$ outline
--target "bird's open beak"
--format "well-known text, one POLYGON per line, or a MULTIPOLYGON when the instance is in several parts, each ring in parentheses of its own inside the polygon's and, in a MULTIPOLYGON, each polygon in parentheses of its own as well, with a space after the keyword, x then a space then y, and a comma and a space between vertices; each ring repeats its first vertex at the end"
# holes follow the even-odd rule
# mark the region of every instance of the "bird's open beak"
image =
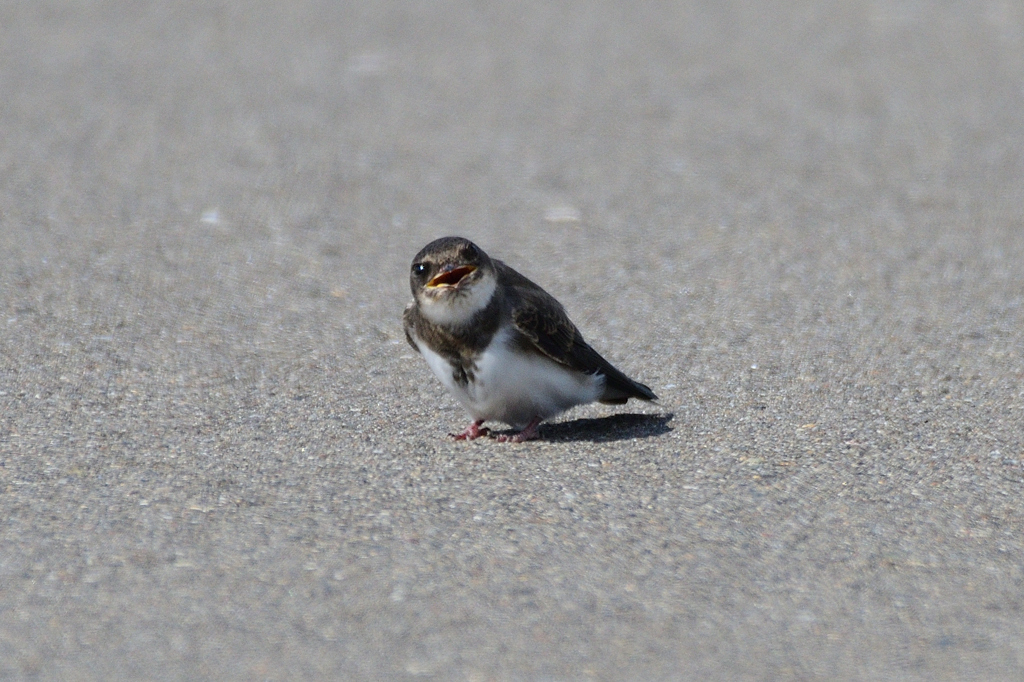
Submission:
POLYGON ((476 270, 477 266, 468 265, 446 268, 439 274, 429 281, 426 286, 431 288, 442 287, 450 287, 458 285, 464 278, 476 270))

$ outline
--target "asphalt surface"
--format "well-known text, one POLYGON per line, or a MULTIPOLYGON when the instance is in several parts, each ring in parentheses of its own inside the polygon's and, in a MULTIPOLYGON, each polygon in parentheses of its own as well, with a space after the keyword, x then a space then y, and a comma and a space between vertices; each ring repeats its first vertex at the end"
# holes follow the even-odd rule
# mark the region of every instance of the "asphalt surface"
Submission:
POLYGON ((986 2, 481 3, 477 2, 4 3, 0 13, 0 680, 43 680, 1024 680, 1024 7, 1013 1, 986 2), (521 445, 447 440, 468 421, 401 336, 409 260, 429 239, 464 234, 546 287, 562 301, 593 346, 660 395, 658 404, 579 408, 541 430, 542 440, 521 445))

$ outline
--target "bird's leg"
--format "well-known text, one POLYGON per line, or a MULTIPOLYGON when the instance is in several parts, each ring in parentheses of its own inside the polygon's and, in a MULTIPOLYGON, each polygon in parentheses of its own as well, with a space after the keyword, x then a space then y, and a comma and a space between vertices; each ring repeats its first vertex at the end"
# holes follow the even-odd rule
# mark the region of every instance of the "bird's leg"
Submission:
POLYGON ((520 443, 525 441, 534 439, 538 437, 538 427, 542 421, 542 417, 535 417, 526 427, 519 432, 511 435, 503 435, 496 438, 501 442, 509 442, 520 443))
POLYGON ((462 432, 457 434, 453 433, 448 434, 456 440, 472 440, 484 436, 489 435, 490 430, 486 428, 480 428, 485 420, 481 419, 475 421, 462 432))

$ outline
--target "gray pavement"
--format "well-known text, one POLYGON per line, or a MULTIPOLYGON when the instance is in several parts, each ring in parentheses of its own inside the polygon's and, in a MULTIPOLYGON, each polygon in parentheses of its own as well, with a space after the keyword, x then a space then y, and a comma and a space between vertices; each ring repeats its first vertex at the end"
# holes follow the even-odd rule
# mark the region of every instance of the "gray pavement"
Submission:
POLYGON ((1019 2, 325 2, 9 2, 0 6, 0 680, 1021 680, 1024 675, 1024 7, 1019 2), (467 418, 401 338, 409 259, 424 243, 445 233, 467 235, 559 296, 595 348, 660 394, 658 404, 576 409, 524 445, 446 440, 467 418))

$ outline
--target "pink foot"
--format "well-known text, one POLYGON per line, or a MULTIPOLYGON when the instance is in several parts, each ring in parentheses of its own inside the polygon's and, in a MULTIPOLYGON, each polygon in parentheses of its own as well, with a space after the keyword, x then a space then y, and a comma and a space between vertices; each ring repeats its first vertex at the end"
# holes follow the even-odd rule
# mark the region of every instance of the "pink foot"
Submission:
POLYGON ((508 442, 519 443, 537 438, 538 436, 538 428, 542 420, 540 417, 536 417, 523 429, 518 433, 510 435, 502 435, 497 437, 498 442, 508 442))
POLYGON ((490 430, 486 428, 480 428, 485 420, 476 420, 462 432, 457 434, 451 433, 448 435, 456 440, 473 440, 480 437, 490 435, 490 430))

